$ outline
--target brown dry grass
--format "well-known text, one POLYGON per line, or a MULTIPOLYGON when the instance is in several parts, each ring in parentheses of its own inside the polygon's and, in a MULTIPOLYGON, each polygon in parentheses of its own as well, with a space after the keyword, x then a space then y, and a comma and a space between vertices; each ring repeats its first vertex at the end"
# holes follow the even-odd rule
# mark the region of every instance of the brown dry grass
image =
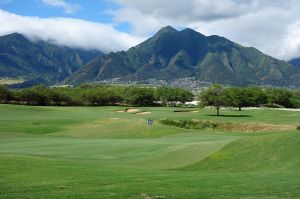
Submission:
POLYGON ((291 130, 295 130, 294 126, 282 125, 263 124, 244 123, 223 123, 225 124, 221 124, 219 128, 226 131, 237 132, 274 132, 291 130))

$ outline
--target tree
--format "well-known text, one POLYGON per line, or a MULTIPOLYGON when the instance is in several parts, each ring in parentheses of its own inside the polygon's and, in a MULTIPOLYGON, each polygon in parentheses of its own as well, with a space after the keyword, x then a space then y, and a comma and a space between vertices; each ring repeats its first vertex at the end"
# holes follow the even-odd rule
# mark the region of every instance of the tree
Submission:
POLYGON ((249 87, 247 88, 248 96, 247 95, 249 106, 258 107, 262 106, 262 105, 267 103, 268 102, 268 98, 266 94, 263 90, 263 89, 259 87, 253 86, 254 87, 249 87))
POLYGON ((180 88, 161 87, 156 90, 156 98, 165 106, 176 106, 176 105, 179 101, 181 104, 185 104, 185 102, 190 101, 192 101, 194 96, 192 93, 184 89, 180 88))
POLYGON ((293 92, 293 96, 291 98, 291 103, 292 103, 294 108, 300 108, 300 90, 297 90, 293 92))
POLYGON ((184 89, 178 88, 175 90, 177 101, 178 101, 182 104, 184 105, 186 102, 194 100, 193 99, 194 95, 190 92, 184 89))
POLYGON ((0 85, 0 103, 8 103, 12 98, 12 94, 10 90, 9 92, 9 88, 8 90, 4 85, 0 85))
POLYGON ((50 99, 52 104, 59 106, 65 106, 76 105, 76 104, 70 95, 66 94, 63 89, 54 89, 50 94, 50 99))
POLYGON ((163 106, 167 106, 169 101, 170 101, 170 97, 171 97, 170 93, 171 89, 167 87, 159 87, 156 91, 155 93, 156 99, 160 101, 161 102, 163 106))
POLYGON ((232 106, 233 107, 238 107, 240 112, 242 109, 242 107, 246 107, 250 106, 249 96, 249 92, 247 88, 237 87, 233 87, 225 90, 226 93, 227 91, 227 95, 229 98, 229 100, 226 100, 230 103, 228 105, 232 106))
POLYGON ((130 87, 124 92, 124 96, 125 102, 132 105, 145 106, 149 106, 154 104, 155 99, 154 90, 149 88, 140 88, 130 87))
POLYGON ((119 102, 121 102, 121 98, 122 99, 120 95, 116 90, 111 87, 107 88, 101 87, 97 88, 92 88, 83 93, 81 97, 84 102, 85 103, 91 105, 99 105, 97 106, 104 105, 114 105, 119 102))
POLYGON ((217 116, 221 115, 220 114, 220 108, 226 106, 228 106, 229 102, 228 96, 225 90, 222 86, 218 84, 215 84, 206 90, 200 93, 200 99, 199 97, 200 103, 204 106, 211 106, 215 107, 217 112, 217 116))
POLYGON ((268 103, 272 106, 282 106, 288 108, 293 108, 293 104, 291 100, 292 100, 293 94, 292 92, 286 89, 272 88, 266 90, 268 91, 266 92, 268 96, 268 103))
POLYGON ((38 105, 42 106, 49 105, 51 101, 50 95, 51 97, 51 91, 46 87, 42 85, 38 85, 31 88, 25 89, 21 91, 20 96, 20 101, 26 102, 27 104, 34 105, 38 105))

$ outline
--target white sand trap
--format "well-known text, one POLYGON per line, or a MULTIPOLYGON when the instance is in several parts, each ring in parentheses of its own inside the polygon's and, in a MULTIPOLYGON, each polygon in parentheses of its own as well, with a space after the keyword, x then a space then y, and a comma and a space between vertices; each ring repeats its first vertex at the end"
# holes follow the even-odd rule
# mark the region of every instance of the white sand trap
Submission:
POLYGON ((144 115, 151 114, 151 112, 139 112, 135 114, 139 115, 144 115))
POLYGON ((141 111, 138 109, 127 109, 126 112, 131 113, 135 113, 141 111))
POLYGON ((111 120, 122 120, 122 118, 108 118, 111 120))
POLYGON ((125 111, 117 111, 115 112, 121 113, 125 113, 125 111))
POLYGON ((176 113, 197 113, 200 111, 194 110, 181 110, 177 111, 173 111, 176 113))

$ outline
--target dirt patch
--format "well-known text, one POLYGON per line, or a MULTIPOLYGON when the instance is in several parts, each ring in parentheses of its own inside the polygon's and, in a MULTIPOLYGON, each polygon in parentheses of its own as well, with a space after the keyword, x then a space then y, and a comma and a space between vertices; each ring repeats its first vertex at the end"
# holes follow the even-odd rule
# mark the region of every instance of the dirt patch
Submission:
POLYGON ((135 114, 139 115, 144 115, 151 114, 151 112, 139 112, 135 114))
POLYGON ((125 113, 126 112, 131 113, 135 113, 141 111, 138 109, 126 109, 125 113))

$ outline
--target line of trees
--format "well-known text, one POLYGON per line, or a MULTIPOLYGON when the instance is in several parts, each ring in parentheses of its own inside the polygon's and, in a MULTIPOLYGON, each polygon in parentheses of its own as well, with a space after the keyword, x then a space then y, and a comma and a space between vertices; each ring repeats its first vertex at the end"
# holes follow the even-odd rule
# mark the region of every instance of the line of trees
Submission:
MULTIPOLYGON (((74 88, 51 88, 40 85, 21 90, 12 90, 0 85, 0 103, 13 104, 39 105, 42 106, 52 105, 59 106, 82 106, 86 105, 93 106, 120 105, 147 106, 159 105, 168 106, 179 106, 185 104, 185 102, 192 101, 194 97, 192 93, 186 90, 178 88, 163 87, 155 88, 148 88, 129 86, 106 86, 84 85, 74 88)), ((246 87, 226 87, 216 84, 199 94, 199 100, 202 106, 211 106, 215 107, 217 111, 217 115, 220 115, 220 111, 221 107, 237 107, 240 111, 244 107, 262 107, 260 106, 273 107, 300 108, 300 90, 295 90, 276 88, 246 87)))
POLYGON ((81 106, 86 105, 95 106, 118 105, 151 106, 157 104, 161 104, 165 106, 175 106, 184 104, 185 102, 193 100, 194 95, 190 92, 186 90, 178 88, 159 87, 158 89, 128 86, 106 86, 84 85, 74 88, 51 88, 40 85, 21 90, 10 90, 4 86, 0 86, 0 103, 36 105, 43 106, 51 105, 62 106, 81 106))
POLYGON ((230 87, 226 88, 218 84, 215 84, 200 94, 199 99, 201 106, 212 106, 216 108, 217 114, 219 116, 221 107, 237 107, 241 111, 243 107, 260 107, 262 106, 271 107, 300 108, 300 90, 292 90, 280 88, 263 88, 254 86, 250 87, 230 87))

